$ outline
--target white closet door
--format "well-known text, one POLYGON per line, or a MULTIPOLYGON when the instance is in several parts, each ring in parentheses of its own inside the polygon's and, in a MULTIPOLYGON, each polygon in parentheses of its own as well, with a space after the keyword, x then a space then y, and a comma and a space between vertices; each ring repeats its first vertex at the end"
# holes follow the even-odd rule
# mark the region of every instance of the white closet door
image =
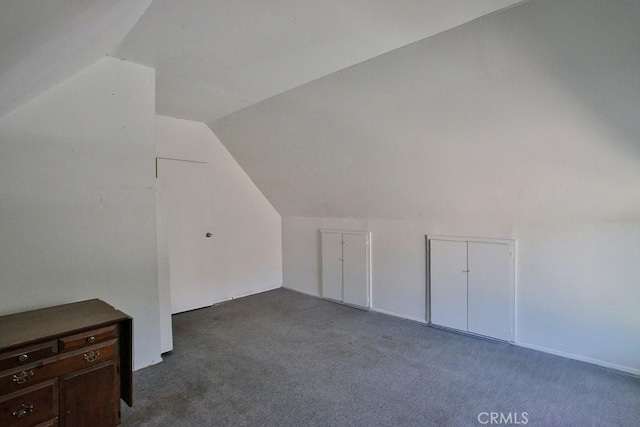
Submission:
POLYGON ((468 251, 469 280, 468 285, 468 331, 482 335, 509 341, 512 340, 511 325, 511 297, 510 250, 509 245, 473 242, 468 242, 468 251))
POLYGON ((430 292, 431 323, 438 325, 467 331, 467 242, 459 241, 430 240, 430 292))
POLYGON ((333 233, 321 232, 322 246, 322 297, 338 301, 343 301, 343 256, 342 233, 333 233))
POLYGON ((367 236, 362 234, 343 234, 343 257, 344 261, 343 266, 343 303, 364 307, 368 307, 367 257, 367 236))

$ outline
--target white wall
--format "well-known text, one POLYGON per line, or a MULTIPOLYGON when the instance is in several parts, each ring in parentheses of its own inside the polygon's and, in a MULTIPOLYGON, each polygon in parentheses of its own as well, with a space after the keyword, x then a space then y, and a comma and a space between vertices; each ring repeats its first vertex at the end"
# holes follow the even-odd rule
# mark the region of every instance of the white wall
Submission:
POLYGON ((523 344, 590 361, 599 361, 606 365, 640 374, 640 222, 632 223, 574 223, 523 226, 516 233, 518 242, 517 303, 517 340, 523 344))
MULTIPOLYGON (((212 232, 213 253, 211 262, 213 273, 211 284, 216 287, 217 302, 280 287, 282 283, 282 240, 281 217, 228 152, 209 127, 202 123, 161 116, 157 116, 157 157, 207 162, 211 171, 210 184, 213 205, 212 232)), ((169 277, 161 277, 161 296, 169 293, 169 277)), ((170 316, 170 308, 167 304, 167 299, 163 298, 162 317, 170 316)), ((160 259, 167 259, 170 248, 166 247, 160 259)), ((164 241, 160 228, 160 242, 164 241)))
POLYGON ((156 237, 155 182, 154 166, 155 144, 154 70, 115 59, 106 58, 0 119, 0 315, 97 297, 134 317, 134 364, 137 369, 160 361, 160 343, 156 237))
POLYGON ((372 309, 401 317, 424 322, 427 318, 425 234, 507 238, 514 238, 517 242, 517 257, 516 342, 522 345, 640 374, 640 287, 636 285, 640 276, 640 224, 594 223, 514 226, 496 223, 461 223, 402 220, 283 217, 284 287, 317 296, 321 295, 321 269, 319 229, 326 228, 372 231, 372 309))

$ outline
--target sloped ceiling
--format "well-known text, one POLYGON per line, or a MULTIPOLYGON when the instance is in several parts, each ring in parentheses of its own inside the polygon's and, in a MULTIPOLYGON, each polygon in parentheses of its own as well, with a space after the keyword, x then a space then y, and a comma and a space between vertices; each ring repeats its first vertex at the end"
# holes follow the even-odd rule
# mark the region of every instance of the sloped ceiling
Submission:
POLYGON ((398 0, 394 1, 292 0, 265 1, 261 0, 155 0, 147 12, 113 55, 123 59, 150 66, 157 70, 157 112, 164 115, 206 122, 213 120, 298 86, 394 49, 425 38, 515 3, 521 0, 398 0))
POLYGON ((303 216, 493 220, 517 222, 596 219, 611 221, 640 220, 640 2, 617 0, 532 0, 324 77, 209 123, 215 133, 283 216, 303 216))
POLYGON ((0 4, 0 117, 89 66, 115 49, 148 7, 152 0, 3 0, 0 4))
POLYGON ((518 0, 400 0, 395 2, 284 0, 273 1, 169 0, 149 0, 8 0, 0 3, 0 117, 108 54, 157 68, 157 113, 206 122, 282 215, 388 218, 437 218, 512 221, 537 221, 590 218, 619 221, 640 220, 640 2, 625 0, 530 0, 507 9, 518 0))

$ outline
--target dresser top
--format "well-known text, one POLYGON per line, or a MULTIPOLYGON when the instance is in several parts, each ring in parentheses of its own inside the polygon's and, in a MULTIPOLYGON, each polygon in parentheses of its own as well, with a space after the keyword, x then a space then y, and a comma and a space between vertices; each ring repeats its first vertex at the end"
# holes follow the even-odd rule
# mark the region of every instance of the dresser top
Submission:
POLYGON ((62 335, 69 334, 86 329, 119 322, 131 318, 99 299, 93 299, 85 301, 67 304, 19 313, 4 316, 0 316, 0 351, 8 350, 15 347, 23 346, 30 343, 62 335))

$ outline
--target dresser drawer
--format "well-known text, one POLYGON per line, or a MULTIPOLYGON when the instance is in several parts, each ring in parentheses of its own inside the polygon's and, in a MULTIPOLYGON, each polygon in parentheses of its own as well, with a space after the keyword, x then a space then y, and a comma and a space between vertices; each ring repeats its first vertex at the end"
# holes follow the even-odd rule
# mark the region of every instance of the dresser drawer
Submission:
POLYGON ((94 345, 35 363, 25 366, 21 369, 16 369, 3 372, 0 378, 0 395, 17 391, 22 390, 36 383, 43 381, 97 364, 101 362, 115 358, 118 354, 117 340, 111 340, 104 343, 94 345))
POLYGON ((51 357, 58 353, 58 344, 56 340, 39 344, 0 354, 0 371, 2 371, 16 367, 23 366, 51 357))
POLYGON ((33 426, 41 423, 50 422, 56 422, 57 411, 58 403, 57 398, 58 394, 57 379, 53 379, 25 389, 19 392, 13 393, 0 397, 0 425, 8 427, 20 427, 33 426))
POLYGON ((60 352, 65 352, 89 346, 117 338, 117 325, 107 327, 93 330, 65 337, 59 339, 60 345, 60 352))

